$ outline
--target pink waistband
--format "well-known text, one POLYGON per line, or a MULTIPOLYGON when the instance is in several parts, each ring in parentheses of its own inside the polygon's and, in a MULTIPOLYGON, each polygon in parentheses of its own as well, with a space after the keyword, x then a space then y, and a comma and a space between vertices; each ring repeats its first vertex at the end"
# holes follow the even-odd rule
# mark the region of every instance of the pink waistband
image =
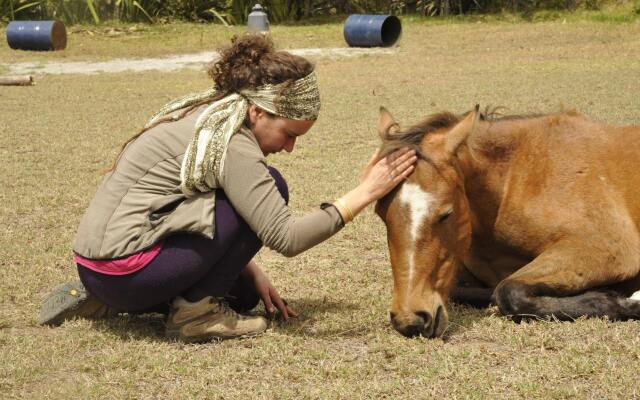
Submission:
POLYGON ((108 260, 94 260, 85 258, 77 254, 74 255, 74 262, 94 271, 100 273, 110 275, 124 275, 133 273, 147 266, 160 252, 163 246, 163 241, 148 249, 123 258, 108 260))

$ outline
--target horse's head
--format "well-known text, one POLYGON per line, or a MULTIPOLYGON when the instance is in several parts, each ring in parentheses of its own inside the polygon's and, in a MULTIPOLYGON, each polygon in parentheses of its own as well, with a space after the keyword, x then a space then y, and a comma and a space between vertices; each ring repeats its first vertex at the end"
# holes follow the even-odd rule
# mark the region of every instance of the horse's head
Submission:
POLYGON ((389 249, 394 281, 394 293, 390 313, 391 324, 404 336, 440 337, 448 327, 447 299, 454 281, 458 263, 470 246, 471 230, 470 213, 456 151, 472 130, 479 115, 477 106, 475 110, 461 117, 446 113, 435 115, 408 131, 401 132, 398 125, 385 109, 381 109, 378 129, 383 140, 382 153, 387 154, 394 149, 404 146, 416 147, 419 157, 414 173, 404 182, 377 203, 376 212, 386 224, 389 249))

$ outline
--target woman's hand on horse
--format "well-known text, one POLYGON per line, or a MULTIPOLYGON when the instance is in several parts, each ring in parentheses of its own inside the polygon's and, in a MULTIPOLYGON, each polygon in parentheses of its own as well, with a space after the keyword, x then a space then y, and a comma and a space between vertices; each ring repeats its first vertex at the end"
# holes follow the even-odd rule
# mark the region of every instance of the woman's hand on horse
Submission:
POLYGON ((405 179, 413 172, 417 158, 415 150, 405 147, 381 158, 379 149, 374 153, 369 162, 364 168, 361 179, 361 185, 367 194, 371 196, 370 201, 374 201, 379 199, 388 193, 396 186, 405 179))
POLYGON ((268 314, 275 315, 276 308, 280 313, 281 319, 286 320, 290 317, 298 317, 297 313, 288 307, 285 301, 281 297, 278 292, 272 284, 267 276, 253 260, 245 267, 245 273, 252 281, 255 289, 262 301, 268 314))

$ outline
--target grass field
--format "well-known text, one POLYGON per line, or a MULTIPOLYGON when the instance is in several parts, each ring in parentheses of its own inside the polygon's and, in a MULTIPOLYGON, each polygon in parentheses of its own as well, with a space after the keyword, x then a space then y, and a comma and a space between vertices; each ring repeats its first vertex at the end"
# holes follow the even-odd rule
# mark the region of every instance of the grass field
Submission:
MULTIPOLYGON (((0 392, 2 398, 254 398, 258 399, 341 398, 640 398, 640 323, 585 319, 569 323, 538 321, 516 324, 500 316, 494 307, 480 311, 454 305, 450 317, 452 325, 444 340, 404 339, 389 327, 387 313, 392 287, 384 227, 370 209, 331 240, 291 260, 264 250, 258 260, 301 318, 273 328, 261 337, 201 345, 184 345, 164 340, 161 317, 123 317, 102 321, 75 320, 55 329, 38 327, 35 320, 41 301, 52 286, 75 277, 71 248, 78 221, 118 148, 157 109, 172 97, 207 86, 206 74, 187 70, 173 73, 38 76, 35 87, 0 87, 0 187, 0 392)), ((378 143, 375 128, 378 106, 385 105, 405 124, 413 123, 430 113, 443 110, 465 111, 477 103, 506 106, 514 113, 553 111, 564 105, 609 123, 639 123, 640 24, 563 20, 536 23, 468 22, 437 24, 406 22, 397 54, 337 60, 319 59, 317 65, 324 105, 319 121, 291 155, 273 157, 272 162, 288 179, 293 210, 301 214, 355 186, 359 170, 378 143)), ((150 56, 205 50, 209 42, 200 39, 210 27, 178 25, 176 34, 136 33, 137 39, 83 35, 85 53, 72 45, 65 53, 15 53, 0 42, 0 61, 8 62, 150 56), (146 44, 138 51, 128 40, 146 44)), ((340 24, 315 27, 286 27, 274 29, 275 41, 285 47, 325 47, 342 46, 340 24)), ((211 39, 212 45, 226 41, 232 32, 228 29, 211 39)))

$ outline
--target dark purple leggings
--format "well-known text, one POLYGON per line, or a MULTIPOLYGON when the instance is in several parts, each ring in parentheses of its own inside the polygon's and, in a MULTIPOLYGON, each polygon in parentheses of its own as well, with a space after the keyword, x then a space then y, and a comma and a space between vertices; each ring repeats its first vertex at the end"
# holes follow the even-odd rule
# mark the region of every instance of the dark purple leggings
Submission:
MULTIPOLYGON (((122 311, 133 312, 140 312, 148 310, 160 310, 176 296, 182 296, 190 301, 196 301, 208 296, 229 296, 235 309, 246 310, 253 308, 258 303, 259 299, 251 284, 241 277, 240 273, 261 248, 262 243, 246 223, 236 212, 222 190, 217 190, 215 200, 215 234, 213 239, 194 234, 179 234, 166 238, 161 252, 145 267, 131 274, 117 276, 99 273, 77 264, 80 279, 89 292, 108 305, 122 311)), ((269 167, 270 172, 280 193, 288 204, 288 188, 285 180, 275 168, 269 167)))

